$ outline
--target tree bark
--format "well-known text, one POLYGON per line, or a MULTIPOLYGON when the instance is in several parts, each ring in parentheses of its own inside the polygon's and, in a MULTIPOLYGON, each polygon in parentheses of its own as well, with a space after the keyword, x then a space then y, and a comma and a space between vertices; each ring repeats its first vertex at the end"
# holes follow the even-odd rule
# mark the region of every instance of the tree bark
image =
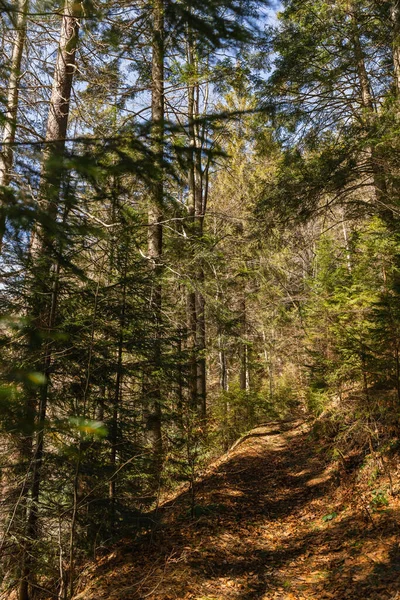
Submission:
MULTIPOLYGON (((204 420, 207 415, 206 379, 206 358, 205 354, 206 350, 206 331, 205 308, 205 300, 203 294, 199 291, 196 296, 197 329, 197 347, 198 351, 197 364, 197 400, 201 416, 204 420)), ((200 284, 204 284, 204 274, 203 269, 199 269, 198 279, 200 284)))
POLYGON ((391 8, 391 16, 393 28, 393 54, 394 76, 396 93, 398 100, 400 97, 400 0, 393 0, 391 8))
MULTIPOLYGON (((15 141, 17 122, 17 116, 19 93, 19 82, 21 75, 21 66, 23 53, 25 45, 26 33, 27 14, 29 9, 29 0, 17 0, 16 5, 17 16, 16 17, 16 30, 15 39, 13 44, 5 110, 5 121, 2 139, 2 150, 0 153, 0 188, 8 186, 11 180, 11 174, 13 162, 13 145, 15 141)), ((0 253, 2 252, 2 248, 6 224, 5 203, 2 199, 0 211, 0 253)))
POLYGON ((161 264, 163 249, 163 228, 162 224, 163 212, 164 182, 163 164, 164 158, 164 17, 164 0, 155 0, 153 6, 152 76, 152 146, 155 158, 155 180, 152 187, 148 213, 148 255, 151 261, 154 278, 151 305, 155 323, 155 331, 151 364, 153 371, 150 375, 151 381, 146 382, 149 387, 147 391, 150 411, 147 421, 148 436, 153 450, 153 455, 157 471, 159 472, 162 458, 162 419, 160 382, 161 352, 162 293, 162 285, 160 279, 162 268, 161 264))
MULTIPOLYGON (((358 16, 355 5, 352 5, 351 12, 354 54, 356 64, 361 96, 361 102, 364 109, 364 120, 366 131, 369 132, 373 126, 376 118, 376 109, 372 94, 369 78, 366 66, 366 58, 362 47, 359 30, 358 16)), ((387 205, 387 185, 378 150, 370 146, 369 151, 373 185, 378 214, 385 220, 391 220, 392 216, 392 212, 387 205)))
MULTIPOLYGON (((196 291, 192 289, 188 291, 187 300, 187 317, 188 343, 190 351, 189 358, 189 406, 191 410, 197 410, 197 318, 196 291)), ((188 90, 188 114, 189 146, 190 150, 189 155, 188 187, 189 189, 188 202, 189 230, 193 238, 196 225, 195 217, 196 209, 195 180, 194 162, 195 144, 195 131, 194 124, 195 102, 195 86, 189 81, 188 90)), ((193 46, 192 35, 189 29, 187 42, 188 50, 188 60, 190 69, 193 63, 193 46)), ((191 278, 195 279, 195 273, 191 272, 191 278)))
POLYGON ((247 337, 247 326, 246 303, 245 299, 243 298, 240 303, 240 318, 241 328, 240 335, 241 333, 240 348, 240 389, 245 392, 249 390, 249 376, 248 353, 248 349, 246 337, 247 337))
MULTIPOLYGON (((36 414, 37 434, 32 458, 33 468, 31 494, 31 506, 27 517, 26 540, 21 568, 21 579, 19 589, 19 600, 29 600, 32 581, 31 549, 37 535, 38 508, 41 482, 41 475, 44 453, 44 430, 46 417, 52 358, 52 347, 50 335, 54 328, 57 308, 59 279, 59 265, 55 264, 53 254, 55 240, 53 234, 43 227, 36 227, 31 252, 35 279, 31 315, 36 329, 47 333, 47 338, 41 350, 42 356, 36 368, 45 375, 45 383, 41 386, 36 414)), ((39 195, 39 201, 46 209, 49 215, 55 219, 59 210, 59 200, 62 177, 62 160, 64 155, 71 95, 75 66, 75 61, 79 31, 79 22, 82 12, 82 5, 74 0, 66 0, 61 27, 60 38, 49 109, 46 133, 46 145, 44 150, 39 195)), ((28 405, 34 404, 34 398, 28 398, 28 405)))
MULTIPOLYGON (((76 67, 76 57, 79 37, 80 19, 82 15, 82 4, 74 0, 65 0, 57 58, 55 68, 46 129, 45 144, 42 160, 42 168, 39 195, 39 203, 48 216, 55 218, 59 208, 59 198, 63 172, 62 165, 65 149, 72 88, 76 67)), ((47 248, 52 239, 44 228, 36 227, 33 232, 31 243, 31 254, 35 256, 47 248)))
POLYGON ((189 408, 194 411, 196 411, 198 407, 197 398, 197 323, 196 300, 196 292, 191 290, 187 293, 187 324, 188 336, 189 358, 189 408))
MULTIPOLYGON (((199 114, 199 84, 196 80, 188 84, 188 124, 190 155, 189 162, 188 185, 189 189, 188 208, 194 253, 203 235, 205 204, 205 197, 201 153, 201 138, 197 121, 199 114)), ((206 401, 206 336, 205 299, 200 288, 188 292, 188 319, 189 343, 191 348, 189 393, 191 407, 197 410, 204 420, 207 412, 206 401)), ((195 57, 195 41, 192 33, 189 29, 187 40, 187 55, 191 73, 197 69, 195 57)), ((194 267, 191 274, 193 285, 204 286, 204 271, 201 264, 194 267)), ((194 256, 194 264, 197 258, 194 256)))
POLYGON ((117 356, 117 369, 115 387, 112 410, 112 416, 110 436, 111 448, 111 463, 112 473, 109 485, 109 496, 111 507, 111 527, 115 527, 116 513, 116 479, 114 475, 117 464, 118 440, 118 421, 121 398, 123 374, 123 359, 124 337, 124 332, 126 316, 126 290, 127 264, 125 264, 124 275, 122 302, 120 317, 117 356))

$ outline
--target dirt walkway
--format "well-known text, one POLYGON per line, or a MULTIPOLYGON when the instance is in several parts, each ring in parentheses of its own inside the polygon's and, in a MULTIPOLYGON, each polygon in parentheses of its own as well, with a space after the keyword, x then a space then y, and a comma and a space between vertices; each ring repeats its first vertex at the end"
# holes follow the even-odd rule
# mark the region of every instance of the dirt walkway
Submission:
POLYGON ((399 515, 396 503, 379 511, 356 509, 351 501, 348 507, 337 494, 337 480, 333 468, 324 462, 304 423, 295 422, 290 424, 276 423, 255 430, 212 468, 197 488, 197 519, 189 521, 187 515, 187 499, 184 494, 163 507, 165 525, 150 539, 134 545, 126 545, 88 571, 85 589, 75 600, 219 600, 239 598, 243 600, 359 599, 400 600, 400 558, 399 515))

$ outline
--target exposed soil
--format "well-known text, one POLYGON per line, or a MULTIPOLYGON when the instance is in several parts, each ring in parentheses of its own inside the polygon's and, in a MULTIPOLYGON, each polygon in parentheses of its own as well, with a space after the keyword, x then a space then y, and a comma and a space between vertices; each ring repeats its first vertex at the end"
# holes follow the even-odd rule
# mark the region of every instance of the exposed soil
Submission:
POLYGON ((272 424, 255 430, 212 466, 196 488, 196 517, 192 521, 188 515, 189 496, 184 493, 162 506, 162 526, 137 543, 124 542, 115 552, 92 565, 83 573, 77 600, 218 600, 239 598, 243 600, 358 599, 400 600, 400 505, 397 497, 390 497, 381 481, 379 494, 365 481, 365 490, 349 478, 338 487, 338 467, 327 462, 317 443, 310 438, 308 425, 301 421, 272 424))

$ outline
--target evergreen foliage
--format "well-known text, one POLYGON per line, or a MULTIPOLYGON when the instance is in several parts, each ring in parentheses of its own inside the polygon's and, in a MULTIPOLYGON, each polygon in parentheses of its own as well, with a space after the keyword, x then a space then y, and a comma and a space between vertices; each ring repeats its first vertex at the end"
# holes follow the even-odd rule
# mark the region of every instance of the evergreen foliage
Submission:
POLYGON ((158 507, 165 493, 184 481, 192 492, 188 516, 196 517, 197 482, 204 465, 257 424, 302 410, 314 416, 331 412, 341 428, 365 428, 374 422, 377 436, 397 431, 400 396, 399 100, 400 96, 400 26, 392 3, 372 0, 286 0, 274 23, 268 19, 269 2, 233 0, 127 2, 78 2, 67 0, 60 6, 39 0, 7 2, 0 18, 1 145, 0 152, 0 346, 0 499, 1 595, 17 594, 18 600, 38 600, 44 591, 63 600, 73 598, 81 563, 104 553, 123 536, 133 538, 160 525, 158 507))

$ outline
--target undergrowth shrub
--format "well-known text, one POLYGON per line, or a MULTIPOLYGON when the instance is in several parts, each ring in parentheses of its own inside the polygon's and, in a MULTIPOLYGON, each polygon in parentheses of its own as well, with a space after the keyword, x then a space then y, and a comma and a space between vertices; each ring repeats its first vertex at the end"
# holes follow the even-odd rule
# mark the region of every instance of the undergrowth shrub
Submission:
POLYGON ((225 391, 218 396, 213 404, 212 415, 214 424, 213 441, 214 445, 221 448, 226 449, 238 438, 258 424, 269 419, 276 418, 277 412, 273 404, 268 397, 263 391, 249 391, 241 390, 239 385, 232 385, 229 391, 225 391))
POLYGON ((329 406, 332 400, 326 390, 314 389, 308 389, 306 396, 306 406, 309 413, 315 417, 319 417, 329 406))
POLYGON ((274 409, 275 413, 282 418, 296 410, 301 403, 304 394, 294 373, 285 372, 276 381, 272 396, 269 393, 269 400, 274 409))

